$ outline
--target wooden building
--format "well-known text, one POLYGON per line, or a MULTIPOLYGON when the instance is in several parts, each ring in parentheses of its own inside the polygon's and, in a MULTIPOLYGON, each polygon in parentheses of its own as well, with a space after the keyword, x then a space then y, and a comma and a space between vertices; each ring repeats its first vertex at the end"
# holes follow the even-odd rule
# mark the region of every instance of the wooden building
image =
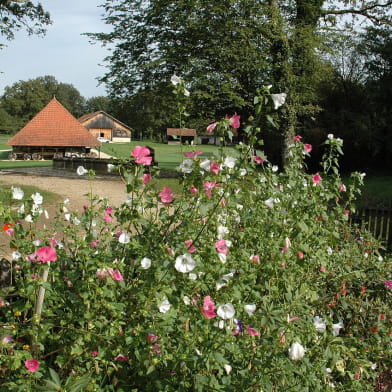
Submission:
POLYGON ((51 159, 55 156, 80 156, 90 152, 90 147, 97 147, 102 146, 100 142, 88 132, 86 128, 54 97, 45 107, 12 138, 6 144, 12 146, 13 150, 9 157, 15 159, 40 159, 42 158, 51 159))
POLYGON ((79 118, 79 122, 90 132, 90 134, 97 138, 104 138, 110 141, 115 142, 131 142, 131 137, 132 131, 130 127, 129 127, 112 116, 103 111, 99 111, 95 112, 86 114, 79 118))
POLYGON ((194 129, 171 128, 170 128, 167 128, 166 133, 168 144, 175 144, 189 142, 187 143, 195 142, 196 134, 196 130, 194 129))

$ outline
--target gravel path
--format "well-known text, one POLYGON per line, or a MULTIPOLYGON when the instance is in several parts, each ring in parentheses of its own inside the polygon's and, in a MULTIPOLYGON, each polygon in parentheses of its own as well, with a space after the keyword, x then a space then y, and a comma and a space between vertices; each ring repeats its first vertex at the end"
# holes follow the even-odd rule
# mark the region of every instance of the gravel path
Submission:
POLYGON ((92 181, 78 177, 69 178, 50 176, 42 176, 20 172, 6 172, 2 171, 0 174, 0 183, 8 185, 33 185, 45 190, 61 195, 61 199, 69 198, 72 208, 79 209, 85 204, 88 199, 85 194, 90 192, 91 188, 94 195, 101 196, 109 199, 113 205, 119 206, 126 198, 125 187, 123 183, 120 179, 113 179, 113 177, 107 179, 99 178, 92 181))

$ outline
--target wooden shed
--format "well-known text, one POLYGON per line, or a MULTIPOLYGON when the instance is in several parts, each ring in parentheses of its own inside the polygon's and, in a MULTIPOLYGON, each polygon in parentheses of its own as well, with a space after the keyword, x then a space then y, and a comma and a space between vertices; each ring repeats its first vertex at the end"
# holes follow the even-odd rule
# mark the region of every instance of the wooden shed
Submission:
POLYGON ((130 142, 131 140, 132 129, 126 125, 109 114, 103 111, 99 111, 95 112, 86 114, 79 118, 79 122, 96 138, 101 137, 113 142, 130 142))
POLYGON ((195 141, 196 133, 196 129, 176 128, 167 128, 166 134, 168 143, 169 144, 185 143, 186 142, 190 143, 195 141))
POLYGON ((9 157, 16 159, 37 159, 44 158, 51 159, 55 156, 74 155, 79 156, 90 152, 90 147, 98 147, 102 144, 86 130, 73 115, 54 97, 49 103, 12 138, 6 144, 12 146, 13 150, 9 157))

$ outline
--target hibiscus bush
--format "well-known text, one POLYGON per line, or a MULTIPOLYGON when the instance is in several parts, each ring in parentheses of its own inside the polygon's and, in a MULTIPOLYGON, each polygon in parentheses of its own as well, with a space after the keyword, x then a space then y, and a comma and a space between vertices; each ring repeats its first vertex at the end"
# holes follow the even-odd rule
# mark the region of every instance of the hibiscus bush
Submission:
MULTIPOLYGON (((235 115, 210 125, 208 130, 221 136, 221 148, 207 160, 198 150, 187 152, 180 167, 182 192, 175 195, 168 186, 158 191, 153 186, 157 168, 151 168, 150 149, 141 145, 132 150, 130 160, 112 163, 110 169, 119 171, 125 183, 127 198, 118 208, 96 195, 90 194, 90 203, 80 211, 71 209, 72 199, 59 204, 57 216, 45 217, 44 202, 38 193, 27 199, 20 188, 14 187, 9 190, 9 201, 0 208, 5 236, 9 235, 11 259, 8 283, 1 287, 0 378, 1 390, 14 391, 262 391, 337 391, 352 392, 388 390, 382 377, 391 367, 391 262, 376 240, 348 223, 364 176, 355 172, 344 184, 338 170, 338 157, 342 152, 342 141, 330 134, 325 143, 325 154, 318 173, 306 173, 305 160, 313 148, 296 136, 289 147, 286 167, 280 169, 267 159, 256 145, 258 129, 251 124, 244 127, 247 143, 238 145, 235 154, 224 148, 225 140, 230 139, 233 127, 239 127, 240 117, 235 115)), ((267 87, 256 101, 258 114, 280 108, 285 96, 274 97, 267 87)), ((79 174, 94 177, 93 173, 79 169, 79 174)))

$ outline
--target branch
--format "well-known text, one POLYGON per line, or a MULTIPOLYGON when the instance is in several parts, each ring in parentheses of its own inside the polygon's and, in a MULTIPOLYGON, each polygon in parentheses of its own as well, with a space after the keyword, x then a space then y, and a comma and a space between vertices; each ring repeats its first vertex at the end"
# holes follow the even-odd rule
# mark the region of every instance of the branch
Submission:
POLYGON ((362 16, 370 20, 379 24, 386 24, 392 26, 392 20, 385 16, 378 16, 375 14, 373 14, 370 12, 382 8, 387 8, 392 6, 392 1, 389 1, 384 4, 375 4, 365 7, 358 9, 353 8, 337 10, 336 9, 326 10, 322 10, 322 16, 333 15, 357 15, 362 16))

